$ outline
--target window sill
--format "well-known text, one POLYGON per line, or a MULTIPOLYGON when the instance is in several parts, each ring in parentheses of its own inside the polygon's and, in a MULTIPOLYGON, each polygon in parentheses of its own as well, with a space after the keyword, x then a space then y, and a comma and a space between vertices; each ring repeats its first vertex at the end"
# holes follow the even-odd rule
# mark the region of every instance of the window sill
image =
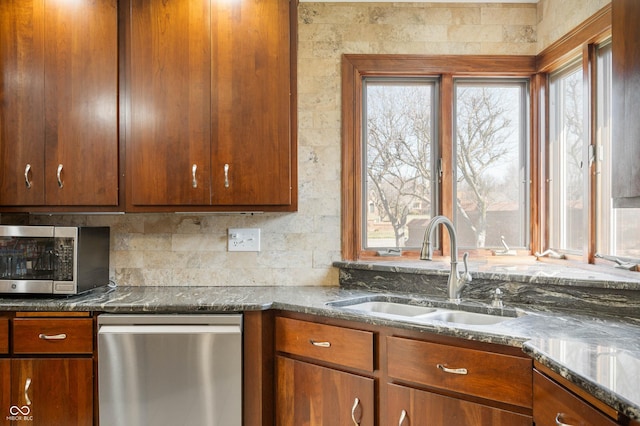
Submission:
MULTIPOLYGON (((469 271, 474 279, 517 283, 558 285, 572 287, 584 287, 596 289, 640 290, 640 273, 617 268, 610 262, 603 262, 593 265, 571 260, 563 260, 542 258, 538 260, 533 256, 494 256, 474 257, 472 254, 469 258, 469 271)), ((334 266, 343 269, 351 269, 424 275, 443 276, 448 276, 450 268, 449 257, 434 257, 432 261, 420 260, 414 257, 384 257, 378 256, 356 261, 344 261, 334 262, 334 266)), ((460 259, 459 268, 464 268, 460 259)))

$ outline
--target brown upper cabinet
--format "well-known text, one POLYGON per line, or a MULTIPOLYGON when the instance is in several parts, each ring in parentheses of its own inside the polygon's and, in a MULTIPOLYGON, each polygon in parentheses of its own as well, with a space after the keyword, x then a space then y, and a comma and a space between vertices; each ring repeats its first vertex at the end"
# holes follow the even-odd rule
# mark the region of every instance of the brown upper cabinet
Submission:
POLYGON ((118 95, 117 0, 75 1, 69 2, 38 0, 2 0, 0 5, 0 91, 3 100, 0 109, 0 205, 7 207, 49 208, 86 206, 118 206, 118 95))
POLYGON ((253 0, 231 1, 190 0, 186 1, 131 0, 131 8, 122 8, 124 27, 125 84, 122 89, 128 105, 125 109, 127 165, 127 211, 252 210, 291 211, 297 209, 296 171, 295 66, 295 40, 296 4, 287 0, 253 0))
POLYGON ((636 0, 612 0, 612 42, 613 64, 613 121, 612 125, 613 157, 612 195, 616 206, 621 207, 640 207, 640 121, 638 117, 640 110, 640 27, 636 21, 640 13, 640 3, 636 0))

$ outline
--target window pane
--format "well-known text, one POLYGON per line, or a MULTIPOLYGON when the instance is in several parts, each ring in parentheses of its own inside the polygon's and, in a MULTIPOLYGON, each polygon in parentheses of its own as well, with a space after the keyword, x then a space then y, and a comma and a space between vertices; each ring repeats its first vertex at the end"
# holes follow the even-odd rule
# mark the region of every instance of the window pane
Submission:
POLYGON ((599 47, 597 58, 597 142, 599 147, 596 152, 597 158, 598 192, 597 251, 601 254, 630 258, 640 258, 640 208, 619 209, 613 208, 611 193, 611 178, 613 165, 611 161, 611 130, 612 58, 611 43, 599 47))
POLYGON ((527 114, 527 84, 523 81, 509 82, 505 81, 495 82, 460 80, 455 83, 455 125, 457 170, 456 175, 456 223, 459 246, 481 248, 488 247, 501 248, 501 237, 513 248, 527 246, 528 200, 528 187, 522 182, 529 182, 526 163, 528 125, 527 114))
POLYGON ((366 229, 363 233, 365 248, 387 248, 420 247, 428 219, 432 216, 433 202, 432 164, 435 128, 434 110, 437 82, 433 79, 365 79, 363 93, 364 98, 363 119, 364 150, 363 169, 365 186, 363 193, 363 210, 366 229))
POLYGON ((550 155, 550 197, 549 201, 550 211, 550 240, 552 248, 583 253, 588 229, 586 225, 584 205, 586 186, 585 187, 584 157, 586 150, 584 134, 583 86, 582 69, 579 63, 569 69, 551 76, 549 101, 550 131, 549 151, 550 155))

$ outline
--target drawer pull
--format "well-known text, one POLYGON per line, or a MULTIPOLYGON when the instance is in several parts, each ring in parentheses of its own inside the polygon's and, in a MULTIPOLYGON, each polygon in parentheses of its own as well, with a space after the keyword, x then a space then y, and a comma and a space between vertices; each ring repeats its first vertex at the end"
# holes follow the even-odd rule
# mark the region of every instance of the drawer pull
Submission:
POLYGON ((230 168, 229 164, 224 164, 224 168, 223 166, 224 172, 224 186, 225 188, 229 188, 230 185, 229 180, 229 168, 230 168))
POLYGON ((406 410, 402 410, 401 414, 399 419, 398 426, 405 426, 405 420, 409 419, 408 418, 406 410))
POLYGON ((59 188, 63 188, 64 184, 62 180, 62 178, 63 164, 59 164, 57 168, 56 174, 58 186, 59 188))
POLYGON ((39 334, 39 336, 38 337, 43 340, 65 340, 67 337, 68 336, 64 333, 60 333, 62 334, 51 335, 43 334, 39 334))
POLYGON ((26 378, 24 389, 24 393, 25 401, 27 405, 31 405, 31 401, 28 394, 28 391, 30 387, 31 383, 31 378, 26 378))
MULTIPOLYGON (((354 424, 354 426, 358 426, 360 425, 360 421, 356 419, 356 411, 360 405, 360 400, 356 396, 351 412, 351 418, 354 424)), ((360 418, 362 417, 362 413, 360 413, 360 418)))
POLYGON ((31 168, 31 166, 30 164, 26 164, 24 175, 26 187, 27 189, 31 189, 32 185, 31 180, 30 182, 29 176, 31 168))
POLYGON ((564 423, 563 416, 565 415, 562 413, 557 413, 557 415, 555 419, 555 422, 557 426, 573 426, 570 424, 564 423))
POLYGON ((454 368, 456 369, 449 368, 442 364, 437 364, 437 368, 444 372, 452 374, 465 375, 469 374, 466 368, 454 368))
POLYGON ((327 341, 318 341, 310 340, 310 343, 315 346, 318 347, 327 348, 331 347, 331 343, 327 341))

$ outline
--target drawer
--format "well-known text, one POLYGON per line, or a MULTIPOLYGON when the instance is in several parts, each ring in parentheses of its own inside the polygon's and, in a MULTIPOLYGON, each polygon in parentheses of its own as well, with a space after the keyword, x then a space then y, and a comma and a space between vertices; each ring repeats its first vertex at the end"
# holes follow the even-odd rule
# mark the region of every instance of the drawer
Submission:
POLYGON ((447 345, 438 344, 397 337, 387 337, 387 367, 390 378, 502 402, 528 408, 532 408, 532 360, 525 358, 447 345))
POLYGON ((9 322, 8 318, 0 318, 0 354, 7 354, 9 349, 9 322))
POLYGON ((93 320, 89 318, 78 319, 42 318, 14 318, 13 323, 13 353, 18 354, 93 354, 93 320))
POLYGON ((558 424, 564 424, 590 426, 611 426, 619 424, 588 404, 583 400, 550 379, 536 371, 533 376, 534 384, 534 400, 533 415, 536 426, 554 426, 558 424))
POLYGON ((367 371, 373 371, 374 367, 373 356, 373 333, 371 332, 280 317, 276 317, 276 350, 282 352, 367 371))

